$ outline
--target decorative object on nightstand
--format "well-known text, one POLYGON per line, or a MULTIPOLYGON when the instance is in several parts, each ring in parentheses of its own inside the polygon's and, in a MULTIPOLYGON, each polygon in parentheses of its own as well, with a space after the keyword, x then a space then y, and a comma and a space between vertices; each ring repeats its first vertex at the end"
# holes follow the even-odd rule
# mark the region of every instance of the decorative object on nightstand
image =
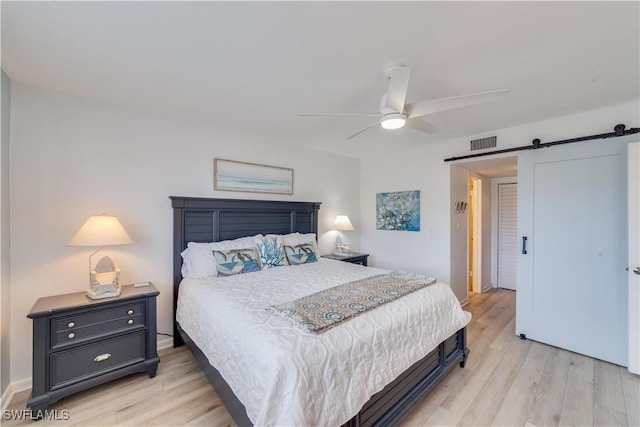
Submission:
POLYGON ((339 254, 334 254, 336 253, 321 256, 325 258, 341 261, 348 262, 365 266, 369 265, 368 264, 368 258, 369 254, 360 253, 354 252, 339 254))
POLYGON ((334 253, 336 255, 342 255, 351 253, 351 250, 348 245, 343 243, 340 236, 340 231, 353 231, 354 228, 348 216, 346 215, 338 215, 335 219, 331 229, 337 230, 336 239, 336 245, 334 253))
POLYGON ((121 288, 119 284, 119 274, 120 270, 116 267, 111 259, 107 256, 103 257, 97 264, 95 269, 91 269, 91 258, 105 246, 120 245, 125 245, 134 243, 116 217, 104 214, 91 216, 69 242, 67 246, 98 246, 98 249, 91 253, 89 257, 90 285, 85 294, 92 299, 98 299, 117 296, 121 294, 121 288))
POLYGON ((97 385, 137 372, 147 372, 150 378, 154 377, 160 360, 157 353, 156 298, 159 292, 149 281, 145 287, 130 285, 123 286, 120 298, 88 300, 83 292, 39 298, 27 316, 33 320, 33 387, 27 405, 34 413, 38 413, 62 398, 97 385))

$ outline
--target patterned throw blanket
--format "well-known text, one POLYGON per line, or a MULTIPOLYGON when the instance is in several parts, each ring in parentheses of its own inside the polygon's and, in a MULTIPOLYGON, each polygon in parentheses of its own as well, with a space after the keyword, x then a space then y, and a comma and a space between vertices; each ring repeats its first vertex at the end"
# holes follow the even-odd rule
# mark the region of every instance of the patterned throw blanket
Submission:
POLYGON ((436 278, 398 271, 394 271, 390 273, 378 275, 344 284, 315 293, 284 304, 268 307, 268 311, 291 322, 298 329, 304 332, 321 333, 355 316, 436 282, 436 278))

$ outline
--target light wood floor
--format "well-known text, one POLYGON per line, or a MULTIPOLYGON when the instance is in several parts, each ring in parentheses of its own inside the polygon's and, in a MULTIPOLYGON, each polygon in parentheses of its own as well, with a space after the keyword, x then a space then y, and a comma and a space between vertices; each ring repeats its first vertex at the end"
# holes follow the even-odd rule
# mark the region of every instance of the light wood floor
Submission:
MULTIPOLYGON (((640 426, 640 377, 631 374, 624 368, 564 350, 516 337, 514 328, 515 292, 501 290, 472 296, 469 305, 464 308, 474 314, 468 329, 468 343, 471 353, 464 369, 456 368, 404 421, 403 426, 442 425, 456 425, 555 426, 559 425, 640 426)), ((50 410, 69 410, 68 421, 39 421, 37 427, 53 424, 69 426, 145 425, 158 426, 223 426, 234 425, 232 420, 188 351, 183 347, 178 349, 167 349, 160 352, 161 361, 157 376, 151 380, 145 374, 136 374, 67 398, 51 406, 50 410)), ((29 391, 15 396, 10 405, 9 410, 24 410, 29 391)), ((2 426, 32 424, 32 421, 3 421, 2 426)))

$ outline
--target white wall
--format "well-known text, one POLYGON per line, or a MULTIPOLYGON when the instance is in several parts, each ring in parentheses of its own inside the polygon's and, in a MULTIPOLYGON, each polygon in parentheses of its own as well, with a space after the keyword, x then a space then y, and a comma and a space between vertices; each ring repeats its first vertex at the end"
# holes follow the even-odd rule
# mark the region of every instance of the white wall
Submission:
MULTIPOLYGON (((361 249, 371 254, 371 265, 429 273, 443 281, 450 283, 456 295, 463 301, 467 294, 466 285, 466 244, 462 244, 454 229, 459 215, 462 229, 466 230, 467 216, 453 213, 453 193, 459 191, 466 182, 466 176, 451 169, 453 164, 444 162, 444 158, 469 154, 469 140, 494 135, 498 137, 498 149, 527 145, 535 138, 540 138, 543 143, 563 139, 612 132, 615 124, 624 123, 628 128, 640 126, 640 103, 636 101, 629 103, 547 120, 526 125, 498 130, 449 141, 427 144, 423 147, 393 154, 363 159, 361 163, 361 249), (380 231, 375 228, 375 193, 402 190, 421 190, 421 232, 380 231)), ((574 149, 581 149, 578 142, 574 149)))
MULTIPOLYGON (((31 324, 26 315, 38 297, 81 291, 87 287, 89 248, 66 247, 67 243, 89 215, 106 212, 117 216, 135 243, 129 246, 105 248, 101 254, 111 256, 122 270, 121 283, 151 280, 160 290, 158 331, 172 333, 172 211, 168 195, 260 199, 277 199, 322 202, 319 221, 319 245, 322 253, 331 252, 336 234, 327 231, 337 213, 349 214, 358 228, 359 212, 359 161, 290 145, 279 145, 260 136, 220 130, 206 124, 181 121, 176 118, 155 116, 122 110, 90 101, 13 82, 12 88, 11 180, 12 296, 11 337, 22 337, 11 344, 11 381, 31 377, 31 324), (214 157, 290 167, 295 170, 294 196, 265 195, 213 191, 212 170, 214 157)), ((360 243, 356 233, 350 233, 348 238, 356 249, 360 243)))
POLYGON ((468 202, 469 171, 451 164, 450 171, 450 204, 452 207, 450 217, 450 275, 446 282, 450 284, 453 291, 460 302, 464 304, 468 301, 468 245, 469 221, 468 206, 464 213, 456 213, 453 208, 453 204, 459 201, 464 202, 468 202))
POLYGON ((0 88, 1 100, 0 112, 1 116, 0 172, 0 332, 1 336, 0 343, 0 395, 4 394, 10 381, 10 315, 11 311, 10 274, 10 238, 9 169, 10 123, 10 78, 1 70, 1 84, 0 88))

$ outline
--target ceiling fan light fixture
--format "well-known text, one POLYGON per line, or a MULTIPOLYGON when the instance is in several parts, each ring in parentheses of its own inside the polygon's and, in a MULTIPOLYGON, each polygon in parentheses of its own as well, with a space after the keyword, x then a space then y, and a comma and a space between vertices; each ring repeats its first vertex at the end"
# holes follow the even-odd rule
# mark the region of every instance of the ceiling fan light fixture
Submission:
POLYGON ((402 128, 405 124, 407 116, 401 113, 392 113, 384 115, 381 119, 380 123, 383 128, 389 130, 397 129, 402 128))

